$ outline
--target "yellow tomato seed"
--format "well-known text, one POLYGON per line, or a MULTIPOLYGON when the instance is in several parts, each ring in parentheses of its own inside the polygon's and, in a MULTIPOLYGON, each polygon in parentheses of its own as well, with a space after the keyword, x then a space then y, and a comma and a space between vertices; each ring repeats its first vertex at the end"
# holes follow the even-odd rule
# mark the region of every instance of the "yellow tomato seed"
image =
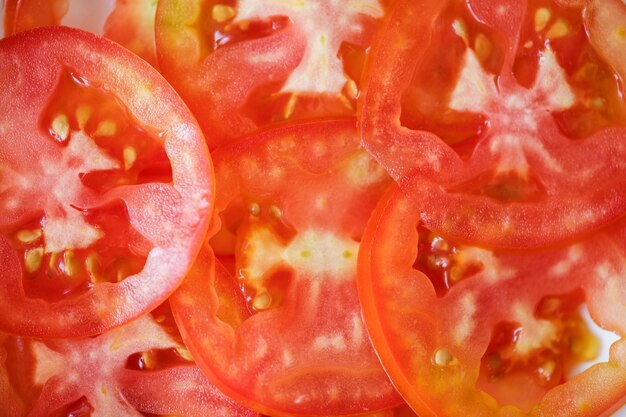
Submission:
POLYGON ((546 36, 550 39, 556 39, 564 37, 569 34, 569 27, 567 23, 563 20, 559 18, 550 28, 546 36))
POLYGON ((454 357, 448 350, 444 349, 438 349, 435 353, 434 357, 434 361, 437 366, 444 367, 449 365, 452 364, 455 359, 454 357))
POLYGON ((193 357, 189 351, 189 350, 183 347, 179 347, 175 349, 181 357, 188 361, 192 361, 194 360, 193 357))
POLYGON ((543 7, 536 10, 534 18, 535 32, 539 32, 545 29, 547 25, 551 18, 551 13, 549 9, 543 7))
POLYGON ((51 128, 52 128, 53 133, 57 136, 59 140, 64 141, 68 139, 70 130, 69 121, 67 115, 63 114, 59 114, 53 119, 51 128))
POLYGON ((94 131, 94 135, 99 136, 112 136, 116 134, 117 132, 117 125, 114 121, 110 120, 105 120, 101 122, 100 122, 97 127, 95 133, 94 131))
POLYGON ((271 302, 271 298, 267 292, 263 292, 254 297, 253 302, 253 306, 255 310, 262 310, 266 309, 270 306, 271 302))
POLYGON ((126 146, 123 151, 123 155, 124 165, 125 170, 129 170, 133 166, 136 161, 137 157, 137 153, 134 147, 130 146, 126 146))
POLYGON ((250 214, 254 216, 258 216, 260 213, 260 208, 259 204, 255 203, 250 203, 248 207, 248 210, 250 214))
POLYGON ((25 252, 25 264, 26 268, 29 273, 33 273, 37 271, 41 267, 42 259, 43 261, 44 252, 43 248, 39 247, 37 248, 31 249, 25 252))
POLYGON ((79 129, 83 130, 92 114, 92 109, 88 106, 79 106, 76 110, 76 117, 79 129))
POLYGON ((65 274, 70 277, 75 275, 79 272, 80 268, 78 264, 78 261, 73 251, 70 250, 65 251, 63 256, 64 270, 65 274))
POLYGON ((216 22, 221 23, 226 21, 234 17, 236 13, 235 9, 230 6, 221 4, 217 4, 213 6, 212 13, 212 17, 216 22))
POLYGON ((36 241, 41 238, 43 232, 39 229, 35 229, 29 230, 24 229, 26 230, 20 230, 17 234, 17 238, 21 243, 28 244, 32 243, 36 241))
POLYGON ((482 34, 478 34, 474 42, 474 48, 477 56, 480 61, 485 61, 491 55, 493 48, 492 44, 486 36, 482 34))
POLYGON ((283 118, 287 119, 292 116, 295 110, 297 99, 297 95, 292 93, 286 105, 283 114, 283 118))

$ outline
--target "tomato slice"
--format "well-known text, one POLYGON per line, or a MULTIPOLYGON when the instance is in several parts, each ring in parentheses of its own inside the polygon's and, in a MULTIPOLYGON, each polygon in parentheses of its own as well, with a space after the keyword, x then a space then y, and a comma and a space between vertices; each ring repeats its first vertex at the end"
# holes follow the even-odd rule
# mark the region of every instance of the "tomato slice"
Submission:
POLYGON ((154 308, 174 290, 187 272, 205 235, 213 197, 213 172, 204 139, 192 116, 176 94, 150 66, 114 43, 79 30, 50 26, 0 40, 0 83, 3 87, 0 122, 3 138, 0 148, 0 257, 3 265, 0 292, 0 329, 16 334, 45 337, 61 337, 95 334, 124 323, 154 308))
POLYGON ((620 339, 612 345, 608 362, 594 365, 574 376, 578 365, 594 358, 598 352, 598 342, 582 319, 580 309, 585 305, 595 323, 621 337, 625 335, 624 304, 615 301, 623 295, 626 260, 624 242, 613 240, 620 235, 608 232, 565 246, 533 251, 495 251, 450 240, 424 228, 418 211, 396 186, 383 198, 374 212, 363 238, 359 259, 358 283, 364 318, 377 353, 398 390, 419 416, 505 415, 510 416, 589 416, 608 415, 626 401, 626 375, 624 341, 620 339))
POLYGON ((396 179, 408 195, 427 212, 426 225, 444 235, 495 247, 521 248, 548 245, 590 233, 622 217, 626 211, 626 179, 625 172, 626 133, 623 123, 626 107, 622 97, 622 87, 615 73, 588 40, 581 6, 565 6, 546 0, 496 3, 479 0, 465 2, 398 2, 383 29, 379 32, 365 78, 367 82, 360 103, 362 137, 366 147, 396 179))
POLYGON ((37 27, 63 24, 67 26, 77 27, 98 34, 102 34, 127 48, 141 57, 152 65, 156 67, 156 57, 154 35, 154 25, 156 10, 156 2, 152 0, 134 0, 116 1, 113 11, 107 10, 110 5, 111 1, 97 0, 83 6, 78 2, 71 2, 67 0, 15 0, 14 5, 7 3, 6 8, 12 11, 13 16, 6 15, 5 20, 5 27, 9 27, 9 19, 14 25, 11 30, 5 29, 7 35, 13 32, 20 32, 37 27), (87 9, 78 9, 82 6, 87 9), (102 18, 107 16, 106 21, 102 18))
POLYGON ((362 324, 355 284, 356 258, 361 234, 370 211, 390 179, 359 145, 354 120, 332 120, 290 125, 264 132, 218 150, 213 155, 216 166, 217 204, 221 228, 211 242, 224 257, 230 251, 235 257, 236 276, 221 267, 214 267, 213 249, 205 248, 190 275, 172 297, 172 309, 186 344, 201 368, 225 392, 255 410, 272 415, 340 415, 362 413, 389 408, 401 402, 374 354, 362 324), (224 307, 239 314, 225 316, 224 307))
POLYGON ((357 0, 348 5, 335 1, 298 2, 245 0, 237 2, 233 0, 188 1, 164 0, 158 4, 156 26, 157 52, 161 71, 181 94, 200 122, 211 149, 273 122, 324 116, 347 116, 353 114, 363 58, 377 18, 381 17, 384 10, 380 0, 357 0))
POLYGON ((21 389, 26 402, 29 416, 74 415, 99 415, 122 416, 159 415, 182 415, 192 417, 206 416, 207 409, 220 410, 224 416, 252 417, 258 414, 233 402, 214 387, 193 363, 187 350, 149 316, 147 316, 93 338, 56 340, 41 340, 13 337, 4 343, 9 349, 9 358, 14 362, 9 375, 21 389))

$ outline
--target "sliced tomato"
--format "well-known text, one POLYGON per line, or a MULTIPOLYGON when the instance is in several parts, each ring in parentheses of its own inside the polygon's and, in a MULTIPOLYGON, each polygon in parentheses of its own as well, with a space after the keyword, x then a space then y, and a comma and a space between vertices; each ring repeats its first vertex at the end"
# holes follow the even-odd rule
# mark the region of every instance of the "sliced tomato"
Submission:
POLYGON ((222 255, 234 252, 236 276, 221 267, 215 267, 212 248, 205 248, 190 275, 172 297, 172 309, 186 344, 201 368, 225 392, 257 411, 271 415, 340 415, 362 413, 389 408, 401 402, 379 364, 362 325, 355 283, 356 259, 361 235, 370 211, 390 179, 359 145, 354 119, 289 125, 246 138, 214 153, 218 188, 217 197, 221 228, 211 242, 222 255), (225 316, 224 305, 227 311, 240 311, 235 315, 225 316))
POLYGON ((199 120, 211 148, 230 141, 259 127, 283 120, 309 118, 316 116, 345 116, 354 114, 355 102, 362 63, 376 19, 383 15, 383 6, 379 0, 358 0, 347 4, 332 1, 298 2, 245 0, 237 2, 233 0, 194 0, 186 2, 163 0, 158 5, 156 31, 158 59, 162 72, 181 94, 199 120))
POLYGON ((447 2, 429 1, 399 1, 379 35, 364 77, 367 81, 360 103, 362 137, 366 147, 396 179, 408 195, 428 213, 424 220, 429 227, 447 236, 494 247, 525 247, 542 246, 588 234, 622 217, 626 211, 626 130, 623 125, 626 108, 622 95, 622 86, 612 68, 601 57, 604 52, 595 48, 601 41, 589 42, 581 6, 567 6, 545 0, 494 2, 472 0, 447 2))
POLYGON ((366 229, 359 257, 359 293, 368 330, 381 361, 403 397, 420 416, 590 416, 609 415, 626 401, 626 352, 623 338, 611 345, 609 361, 596 364, 577 374, 584 363, 595 358, 601 348, 580 314, 585 306, 597 325, 622 337, 626 334, 624 304, 615 301, 625 293, 626 255, 616 233, 600 233, 589 239, 550 249, 530 251, 495 251, 449 240, 423 227, 417 207, 396 187, 381 200, 366 229))
POLYGON ((38 27, 62 24, 90 31, 97 34, 103 34, 108 38, 117 42, 141 57, 152 65, 156 67, 156 57, 154 35, 154 25, 156 10, 156 1, 150 0, 116 0, 114 10, 109 10, 112 1, 96 0, 88 3, 72 2, 65 0, 16 0, 12 10, 14 15, 14 31, 19 32, 38 27))
POLYGON ((124 323, 154 308, 173 291, 187 272, 205 235, 213 197, 213 172, 204 139, 192 116, 176 94, 148 64, 114 43, 84 32, 63 27, 49 27, 20 34, 0 41, 0 83, 3 87, 0 114, 3 140, 0 147, 0 259, 2 264, 0 292, 0 327, 5 331, 28 336, 57 337, 95 334, 124 323))
POLYGON ((244 417, 259 416, 254 412, 234 403, 214 387, 193 363, 187 350, 149 316, 93 338, 48 341, 13 337, 5 343, 9 348, 9 358, 14 362, 10 374, 16 385, 20 387, 27 406, 29 416, 73 416, 77 415, 112 416, 178 415, 192 417, 204 417, 208 410, 214 410, 221 415, 244 417))

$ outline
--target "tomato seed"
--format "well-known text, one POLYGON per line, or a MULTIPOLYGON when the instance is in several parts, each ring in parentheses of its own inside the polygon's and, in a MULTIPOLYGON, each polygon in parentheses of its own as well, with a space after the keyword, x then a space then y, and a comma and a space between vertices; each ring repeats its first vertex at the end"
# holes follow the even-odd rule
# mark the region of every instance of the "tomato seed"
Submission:
POLYGON ((219 23, 222 23, 232 18, 237 14, 234 8, 230 6, 222 4, 215 4, 212 9, 212 19, 219 23))
POLYGON ((92 113, 92 109, 88 106, 79 106, 76 110, 75 115, 76 113, 76 118, 79 129, 83 130, 85 127, 92 113))
POLYGON ((43 248, 39 247, 37 248, 31 249, 25 252, 25 264, 26 268, 29 273, 33 273, 37 271, 41 267, 42 259, 43 261, 44 252, 43 248))
POLYGON ((455 358, 448 350, 444 349, 438 349, 435 353, 434 357, 434 361, 437 366, 443 367, 447 366, 451 364, 455 361, 455 358))
POLYGON ((17 234, 17 238, 21 243, 28 244, 33 243, 41 238, 42 234, 42 233, 41 229, 33 229, 31 230, 20 230, 17 234))
POLYGON ((539 32, 545 29, 551 18, 551 13, 549 9, 544 7, 537 9, 535 13, 534 20, 535 32, 539 32))
POLYGON ((549 39, 556 39, 564 37, 569 34, 569 27, 567 23, 563 20, 559 19, 551 26, 546 36, 549 39))
POLYGON ((100 122, 97 127, 94 133, 95 136, 112 136, 116 134, 117 132, 117 125, 114 121, 110 120, 105 120, 101 122, 100 122))
POLYGON ((264 310, 270 307, 271 303, 271 299, 270 295, 266 292, 263 292, 254 297, 252 304, 253 308, 258 311, 259 310, 264 310))
POLYGON ((137 153, 135 148, 131 146, 126 146, 123 150, 124 169, 128 171, 133 165, 137 159, 137 153))
POLYGON ((58 114, 53 120, 51 126, 51 132, 56 139, 62 142, 66 141, 68 139, 70 130, 69 121, 67 115, 63 114, 58 114))

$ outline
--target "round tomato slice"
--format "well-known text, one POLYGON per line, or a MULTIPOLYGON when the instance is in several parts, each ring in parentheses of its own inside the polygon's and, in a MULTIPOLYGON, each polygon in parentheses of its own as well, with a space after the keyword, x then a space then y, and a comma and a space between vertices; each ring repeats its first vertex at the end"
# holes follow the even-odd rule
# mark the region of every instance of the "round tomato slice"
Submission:
POLYGON ((58 337, 95 334, 124 323, 152 309, 172 292, 187 273, 205 235, 213 197, 213 173, 205 141, 193 118, 177 95, 151 67, 131 53, 107 40, 78 30, 61 27, 49 27, 22 33, 0 41, 0 83, 3 87, 0 114, 0 257, 3 266, 0 276, 0 328, 8 332, 29 336, 58 337))
POLYGON ((179 415, 189 417, 205 417, 208 410, 215 410, 217 415, 244 417, 253 417, 259 415, 235 403, 215 388, 193 363, 187 350, 149 316, 147 316, 93 338, 57 340, 50 341, 11 337, 5 343, 8 347, 9 357, 14 363, 10 375, 24 395, 29 416, 66 416, 83 415, 106 416, 179 415))
POLYGON ((626 114, 621 85, 614 71, 601 57, 602 49, 596 50, 587 37, 582 7, 566 6, 546 0, 491 2, 481 0, 443 2, 399 1, 379 34, 366 73, 360 108, 362 137, 366 147, 392 175, 411 198, 428 215, 423 219, 429 227, 445 235, 494 247, 516 248, 542 246, 588 234, 622 217, 626 211, 626 130, 623 126, 626 114))
MULTIPOLYGON (((122 1, 100 0, 84 3, 67 0, 16 0, 12 10, 11 30, 6 33, 19 32, 42 26, 63 25, 75 27, 99 34, 103 34, 108 38, 117 42, 141 57, 152 65, 156 67, 156 57, 154 35, 154 25, 156 10, 156 1, 150 0, 126 0, 122 1), (109 9, 115 4, 113 11, 109 9)), ((5 27, 8 27, 9 20, 5 20, 5 27)), ((11 7, 7 2, 7 9, 11 7)))
POLYGON ((404 398, 420 416, 591 416, 608 415, 626 401, 626 348, 622 339, 612 344, 608 361, 589 366, 583 365, 597 356, 601 346, 582 317, 585 310, 601 328, 624 337, 626 330, 624 303, 618 301, 625 293, 626 259, 624 243, 614 240, 620 235, 600 233, 588 239, 565 246, 533 251, 494 251, 451 241, 423 227, 419 212, 396 186, 381 200, 366 229, 360 250, 358 283, 364 318, 372 341, 385 368, 404 398))
POLYGON ((383 0, 356 0, 348 4, 332 1, 297 2, 248 0, 240 1, 195 0, 189 1, 163 0, 158 3, 156 28, 157 52, 161 71, 181 94, 199 120, 212 149, 263 126, 279 121, 326 116, 353 116, 363 59, 376 21, 383 13, 383 0))
POLYGON ((172 297, 172 309, 186 344, 201 368, 225 392, 257 411, 273 415, 342 415, 371 412, 389 408, 401 402, 374 353, 362 323, 356 290, 356 259, 361 235, 370 212, 390 179, 359 145, 354 120, 293 124, 259 134, 214 152, 217 184, 217 211, 220 215, 221 228, 211 242, 222 256, 234 251, 236 275, 214 265, 213 251, 207 247, 200 255, 190 275, 172 297), (228 317, 223 312, 223 305, 230 306, 225 310, 242 312, 228 317))

